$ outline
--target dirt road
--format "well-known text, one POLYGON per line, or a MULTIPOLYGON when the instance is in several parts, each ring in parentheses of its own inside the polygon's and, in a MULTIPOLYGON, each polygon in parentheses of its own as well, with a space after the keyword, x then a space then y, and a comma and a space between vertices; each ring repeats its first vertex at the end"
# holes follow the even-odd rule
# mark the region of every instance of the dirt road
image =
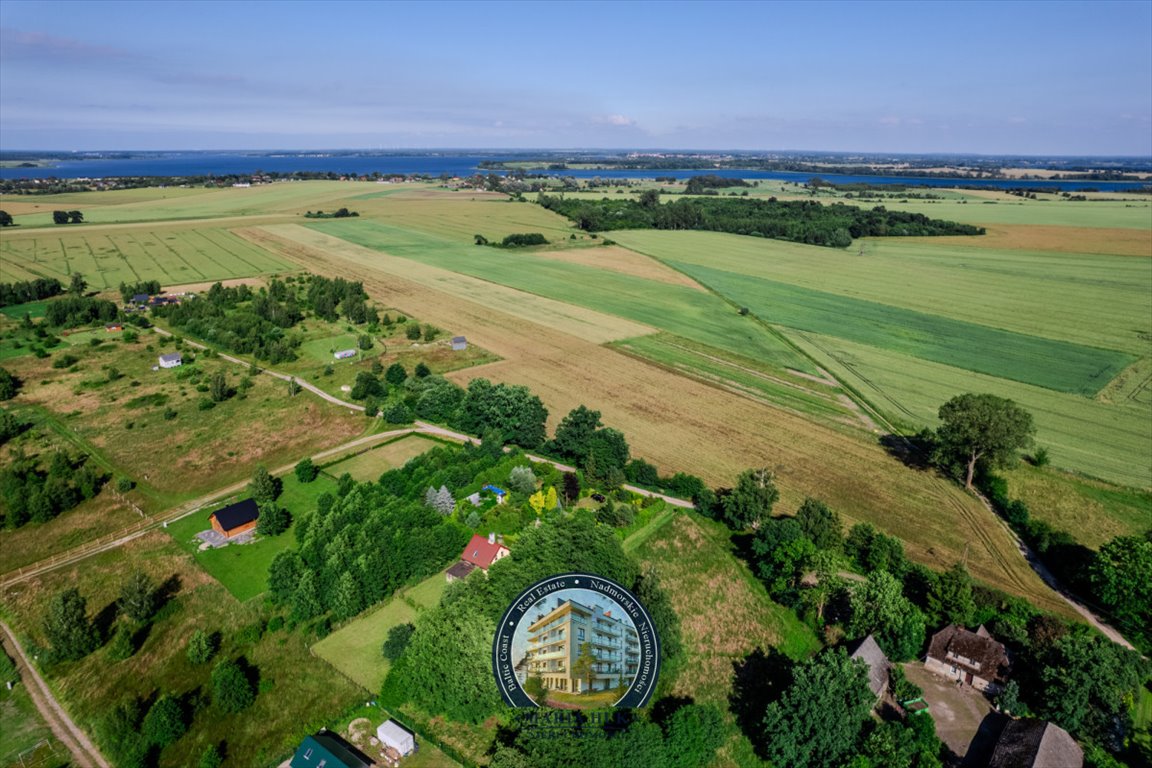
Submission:
POLYGON ((29 661, 21 645, 6 623, 0 621, 0 639, 6 651, 13 659, 21 679, 41 715, 55 736, 66 746, 78 768, 109 768, 109 764, 83 731, 71 719, 52 693, 36 669, 29 661))

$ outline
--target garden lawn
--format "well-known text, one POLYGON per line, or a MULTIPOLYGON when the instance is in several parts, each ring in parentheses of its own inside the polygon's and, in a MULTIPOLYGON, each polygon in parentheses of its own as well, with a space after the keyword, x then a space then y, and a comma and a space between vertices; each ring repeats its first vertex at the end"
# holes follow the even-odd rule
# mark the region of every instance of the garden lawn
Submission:
MULTIPOLYGON (((312 653, 326 661, 362 688, 374 694, 378 692, 390 668, 390 662, 382 655, 382 647, 390 629, 401 624, 414 621, 417 611, 397 595, 380 607, 352 621, 312 646, 312 653)), ((443 581, 445 577, 442 573, 432 576, 443 581)))

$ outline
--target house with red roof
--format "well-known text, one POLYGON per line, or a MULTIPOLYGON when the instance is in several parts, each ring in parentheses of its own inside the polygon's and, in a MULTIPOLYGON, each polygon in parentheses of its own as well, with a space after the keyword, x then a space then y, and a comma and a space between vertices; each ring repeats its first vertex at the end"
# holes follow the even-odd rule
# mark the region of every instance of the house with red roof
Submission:
POLYGON ((502 537, 497 537, 495 533, 490 533, 487 538, 475 533, 463 551, 459 562, 450 567, 445 575, 449 582, 464 578, 477 567, 486 574, 489 567, 495 562, 509 555, 511 551, 502 543, 502 537))

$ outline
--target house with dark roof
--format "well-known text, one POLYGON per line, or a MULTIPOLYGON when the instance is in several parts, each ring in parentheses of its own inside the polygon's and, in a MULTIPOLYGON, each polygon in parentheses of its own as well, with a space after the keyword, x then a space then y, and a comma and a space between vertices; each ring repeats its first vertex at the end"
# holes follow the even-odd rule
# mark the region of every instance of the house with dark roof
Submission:
POLYGON ((990 695, 998 694, 1007 678, 1008 658, 1004 645, 996 641, 982 625, 976 633, 953 624, 933 635, 925 662, 925 668, 933 673, 962 682, 990 695))
POLYGON ((474 534, 472 538, 463 551, 459 562, 450 568, 446 574, 447 581, 453 581, 464 577, 477 567, 486 574, 489 567, 496 561, 509 555, 510 551, 502 542, 502 538, 498 541, 495 533, 490 533, 486 539, 478 534, 474 534))
POLYGON ((178 352, 160 355, 158 359, 159 365, 162 368, 173 368, 182 365, 182 354, 178 352))
POLYGON ((323 730, 315 734, 306 737, 297 749, 289 764, 291 768, 372 768, 374 762, 345 740, 334 733, 323 730))
POLYGON ((246 499, 216 511, 211 514, 209 519, 214 530, 228 538, 232 538, 252 530, 256 527, 259 515, 259 509, 257 503, 252 499, 246 499))
POLYGON ((1029 719, 1010 721, 1000 734, 987 768, 1083 768, 1083 751, 1073 738, 1063 729, 1049 722, 1029 719))
POLYGON ((869 669, 869 688, 876 697, 880 698, 888 687, 891 664, 871 634, 861 640, 849 646, 850 659, 863 661, 869 669))

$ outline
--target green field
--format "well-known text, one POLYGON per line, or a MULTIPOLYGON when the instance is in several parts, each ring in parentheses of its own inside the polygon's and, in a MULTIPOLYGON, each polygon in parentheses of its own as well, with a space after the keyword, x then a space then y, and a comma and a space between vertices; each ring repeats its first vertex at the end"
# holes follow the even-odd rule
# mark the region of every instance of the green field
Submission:
POLYGON ((6 280, 25 280, 52 276, 66 282, 75 271, 83 274, 92 290, 115 290, 121 282, 155 279, 166 285, 212 281, 286 271, 294 268, 224 229, 202 228, 157 228, 65 231, 33 231, 5 236, 0 242, 0 260, 6 280))
POLYGON ((338 477, 347 472, 359 482, 374 482, 386 471, 402 466, 410 459, 438 445, 437 441, 417 435, 410 435, 394 441, 380 445, 355 456, 325 467, 324 472, 331 477, 338 477))
POLYGON ((694 289, 572 263, 534 258, 531 253, 479 247, 469 243, 371 221, 310 223, 309 228, 341 238, 356 244, 397 256, 645 324, 703 343, 737 353, 771 361, 777 365, 812 372, 810 362, 748 319, 738 316, 735 308, 719 298, 694 289))
POLYGON ((791 286, 1040 337, 1144 355, 1149 354, 1152 327, 1152 259, 991 248, 953 243, 937 244, 929 239, 872 239, 842 250, 719 233, 693 232, 627 231, 612 234, 622 244, 660 259, 759 278, 791 286))
POLYGON ((1036 443, 1049 449, 1053 465, 1141 489, 1152 485, 1152 469, 1147 461, 1152 441, 1152 422, 1141 405, 1112 405, 925 361, 829 337, 793 332, 789 335, 818 361, 884 411, 907 424, 935 426, 940 405, 961 392, 989 392, 1013 399, 1032 413, 1037 427, 1036 443))
POLYGON ((751 309, 758 317, 772 324, 836 337, 917 358, 1059 391, 1092 396, 1137 358, 1133 355, 1001 330, 997 328, 855 298, 793 286, 747 275, 669 260, 669 265, 684 271, 720 293, 751 309))
POLYGON ((38 319, 44 317, 46 313, 47 301, 37 301, 0 308, 0 313, 10 318, 17 319, 22 319, 26 313, 33 319, 38 319))
POLYGON ((7 768, 21 768, 26 765, 38 768, 63 768, 70 765, 70 753, 53 735, 49 727, 42 718, 24 685, 19 683, 10 690, 0 686, 0 731, 0 766, 7 768))
MULTIPOLYGON (((366 690, 374 693, 379 691, 390 668, 390 663, 382 654, 382 646, 390 629, 400 624, 413 622, 416 616, 416 610, 399 596, 395 596, 378 609, 351 622, 311 647, 312 652, 329 663, 343 674, 366 690)), ((429 578, 444 581, 446 577, 441 573, 429 578)))
MULTIPOLYGON (((282 551, 297 547, 292 528, 275 537, 260 537, 250 544, 230 544, 221 548, 200 551, 196 534, 212 527, 208 517, 214 508, 208 508, 169 524, 166 530, 173 540, 191 554, 197 563, 225 587, 237 600, 244 602, 263 593, 267 588, 269 568, 273 559, 282 551)), ((312 483, 302 484, 292 474, 283 478, 283 492, 276 502, 291 512, 294 519, 310 514, 315 510, 316 498, 324 492, 335 493, 337 484, 334 480, 321 474, 312 483)))
POLYGON ((825 420, 861 424, 853 409, 845 405, 839 388, 794 375, 785 370, 771 368, 754 359, 728 353, 667 334, 656 334, 615 343, 613 347, 660 364, 685 375, 690 376, 759 401, 790 409, 825 420))

